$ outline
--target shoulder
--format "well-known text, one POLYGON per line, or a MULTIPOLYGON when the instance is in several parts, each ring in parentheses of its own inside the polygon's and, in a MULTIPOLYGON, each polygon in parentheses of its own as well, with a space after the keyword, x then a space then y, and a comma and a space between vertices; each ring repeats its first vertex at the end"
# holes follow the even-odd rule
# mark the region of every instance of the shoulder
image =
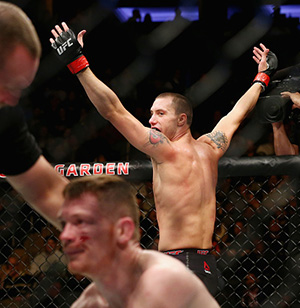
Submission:
POLYGON ((153 302, 149 307, 155 307, 154 303, 161 307, 167 307, 167 305, 175 307, 197 307, 190 304, 198 300, 198 294, 203 294, 206 296, 210 296, 203 283, 191 272, 182 264, 178 261, 174 259, 170 259, 169 265, 163 262, 152 265, 146 270, 144 272, 141 278, 140 284, 138 292, 142 298, 150 296, 153 302), (171 261, 176 261, 176 264, 171 261))
POLYGON ((108 307, 107 303, 105 301, 98 291, 95 284, 91 283, 81 294, 79 298, 72 304, 71 308, 103 308, 108 307))
POLYGON ((186 267, 184 264, 176 259, 159 252, 155 251, 143 251, 143 257, 144 255, 143 261, 146 267, 141 278, 142 278, 144 283, 149 281, 152 284, 154 280, 159 283, 167 281, 181 277, 190 277, 192 274, 186 267))
POLYGON ((149 272, 152 278, 147 280, 151 281, 151 287, 149 284, 149 289, 151 289, 152 294, 149 294, 152 298, 155 304, 156 305, 148 307, 168 307, 170 306, 174 308, 196 308, 200 307, 211 308, 221 308, 217 302, 209 292, 203 282, 193 273, 184 267, 183 269, 175 267, 165 268, 157 266, 149 272))
POLYGON ((160 265, 156 265, 146 271, 145 274, 146 278, 150 278, 148 277, 151 276, 151 284, 155 285, 161 290, 167 289, 171 288, 173 291, 177 289, 178 291, 183 289, 187 287, 193 289, 193 286, 198 287, 202 287, 202 282, 198 283, 198 279, 191 271, 187 269, 184 265, 181 268, 181 264, 172 264, 171 262, 170 266, 160 265))

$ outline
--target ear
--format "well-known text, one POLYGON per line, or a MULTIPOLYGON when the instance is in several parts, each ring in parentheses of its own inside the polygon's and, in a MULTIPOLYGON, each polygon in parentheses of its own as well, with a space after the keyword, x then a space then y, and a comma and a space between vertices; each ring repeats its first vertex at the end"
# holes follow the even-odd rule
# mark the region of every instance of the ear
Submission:
POLYGON ((186 124, 187 120, 187 115, 185 113, 181 113, 178 118, 178 126, 184 126, 182 125, 186 124))
POLYGON ((122 217, 117 221, 116 226, 117 243, 122 246, 126 245, 129 241, 133 238, 135 230, 135 226, 133 220, 129 217, 122 217))

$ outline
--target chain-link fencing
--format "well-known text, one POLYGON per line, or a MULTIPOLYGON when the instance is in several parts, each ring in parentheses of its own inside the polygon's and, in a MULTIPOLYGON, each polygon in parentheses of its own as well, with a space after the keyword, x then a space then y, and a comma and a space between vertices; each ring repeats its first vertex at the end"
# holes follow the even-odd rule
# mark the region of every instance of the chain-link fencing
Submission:
MULTIPOLYGON (((300 307, 299 292, 300 288, 299 275, 299 261, 300 255, 299 246, 300 234, 298 230, 300 225, 299 194, 299 179, 294 175, 297 173, 298 157, 290 157, 278 158, 225 159, 220 162, 218 186, 216 190, 217 202, 217 214, 213 244, 213 253, 216 257, 220 276, 219 291, 216 298, 222 307, 300 307), (231 169, 233 176, 227 175, 231 169), (282 176, 282 170, 287 172, 282 176)), ((0 214, 1 268, 0 272, 1 286, 1 298, 0 307, 69 307, 90 282, 83 276, 71 274, 67 269, 66 262, 58 240, 59 232, 31 208, 6 181, 2 180, 0 184, 0 214)), ((102 173, 122 173, 134 186, 140 211, 141 246, 145 249, 157 249, 159 234, 152 188, 151 173, 151 164, 147 162, 103 164, 102 173)), ((74 165, 64 166, 61 172, 76 175, 92 174, 97 169, 90 165, 90 169, 85 168, 87 164, 82 164, 73 169, 74 165)))

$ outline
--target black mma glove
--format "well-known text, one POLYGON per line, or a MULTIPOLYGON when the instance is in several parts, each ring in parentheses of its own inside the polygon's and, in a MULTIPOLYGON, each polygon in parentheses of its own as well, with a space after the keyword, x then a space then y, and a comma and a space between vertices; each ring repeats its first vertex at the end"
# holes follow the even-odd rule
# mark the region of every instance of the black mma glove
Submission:
POLYGON ((272 52, 270 50, 269 52, 266 59, 268 68, 267 69, 263 71, 258 73, 255 77, 253 81, 253 83, 257 83, 257 82, 261 84, 263 88, 263 92, 265 90, 268 85, 270 81, 270 77, 273 75, 277 68, 278 64, 277 56, 272 52))
POLYGON ((67 31, 63 31, 56 39, 55 37, 55 42, 51 45, 59 59, 65 64, 66 64, 70 71, 74 74, 76 74, 89 66, 89 64, 82 52, 82 48, 78 41, 74 32, 70 29, 67 31))

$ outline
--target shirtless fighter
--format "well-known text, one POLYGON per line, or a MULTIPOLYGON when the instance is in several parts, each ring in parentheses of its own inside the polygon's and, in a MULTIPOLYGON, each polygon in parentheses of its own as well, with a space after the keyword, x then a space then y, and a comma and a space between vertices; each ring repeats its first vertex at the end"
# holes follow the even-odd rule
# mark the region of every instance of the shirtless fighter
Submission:
POLYGON ((118 176, 87 176, 74 180, 67 186, 64 192, 65 199, 59 215, 63 228, 60 238, 66 255, 68 259, 68 266, 71 271, 81 273, 94 281, 83 293, 73 306, 77 308, 100 308, 104 307, 119 308, 162 308, 166 307, 183 308, 216 308, 220 306, 199 279, 180 262, 175 259, 153 250, 142 250, 139 244, 139 212, 135 195, 130 184, 118 176))
POLYGON ((55 171, 43 155, 33 136, 29 132, 21 109, 17 105, 23 89, 30 85, 38 69, 41 47, 35 28, 26 14, 17 6, 7 2, 0 1, 0 54, 3 60, 0 66, 0 138, 2 147, 0 154, 0 171, 5 173, 9 182, 24 198, 28 203, 59 228, 63 227, 61 238, 71 269, 85 274, 95 280, 72 305, 73 308, 136 307, 162 308, 171 305, 178 308, 208 307, 215 308, 220 307, 200 281, 178 261, 157 252, 143 251, 138 244, 137 208, 134 195, 130 194, 129 184, 111 177, 101 182, 88 177, 80 181, 88 184, 90 190, 82 187, 86 184, 81 184, 82 193, 78 192, 79 183, 72 183, 65 192, 67 199, 64 203, 63 189, 70 182, 55 171), (108 208, 114 204, 118 208, 104 218, 104 209, 100 205, 108 208), (100 194, 102 203, 97 202, 100 194), (75 186, 76 193, 71 193, 75 186), (174 286, 174 279, 179 282, 174 286), (111 198, 111 190, 115 199, 111 198))
POLYGON ((229 145, 233 135, 243 120, 254 107, 263 88, 267 86, 271 75, 277 67, 277 57, 262 44, 253 53, 260 51, 261 57, 258 67, 258 72, 251 87, 240 99, 229 113, 221 119, 211 133, 206 134, 195 140, 192 136, 190 129, 192 118, 192 108, 186 97, 173 93, 163 93, 156 98, 151 108, 150 128, 146 127, 124 108, 116 94, 95 76, 89 67, 89 63, 82 53, 84 30, 76 37, 73 31, 69 29, 66 23, 62 23, 62 28, 58 25, 51 31, 53 36, 50 41, 58 56, 78 78, 91 101, 102 116, 113 124, 133 146, 151 157, 153 168, 153 189, 160 233, 159 250, 178 258, 202 280, 213 295, 217 293, 217 283, 218 279, 215 257, 210 254, 216 214, 216 201, 215 192, 218 175, 218 162, 225 152, 229 145))

